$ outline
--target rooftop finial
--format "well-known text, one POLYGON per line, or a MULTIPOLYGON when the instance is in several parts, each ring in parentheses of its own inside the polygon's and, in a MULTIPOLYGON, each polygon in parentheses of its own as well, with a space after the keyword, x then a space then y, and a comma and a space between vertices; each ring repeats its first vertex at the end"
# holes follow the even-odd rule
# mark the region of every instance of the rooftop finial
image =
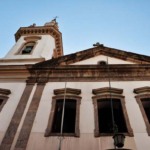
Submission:
POLYGON ((55 19, 51 20, 57 22, 56 19, 59 17, 57 16, 53 18, 55 19))
POLYGON ((28 27, 35 27, 36 25, 34 22, 33 24, 28 27))
POLYGON ((53 26, 53 27, 58 29, 58 24, 56 20, 58 17, 57 15, 55 18, 54 16, 54 19, 49 22, 45 23, 44 26, 53 26))
POLYGON ((92 45, 95 47, 102 46, 103 47, 105 45, 98 43, 100 42, 96 42, 96 43, 92 45))

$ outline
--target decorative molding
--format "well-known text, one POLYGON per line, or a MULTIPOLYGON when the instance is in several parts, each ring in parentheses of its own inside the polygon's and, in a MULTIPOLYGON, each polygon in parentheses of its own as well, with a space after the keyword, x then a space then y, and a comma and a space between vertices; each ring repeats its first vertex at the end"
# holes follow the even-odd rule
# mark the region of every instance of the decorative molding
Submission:
POLYGON ((41 39, 41 36, 28 36, 24 37, 24 40, 27 42, 32 41, 36 41, 41 39))
POLYGON ((81 94, 81 90, 80 89, 66 88, 67 89, 63 88, 61 89, 55 89, 54 92, 55 95, 61 95, 65 93, 66 91, 66 95, 67 94, 80 95, 81 94))
MULTIPOLYGON (((45 61, 45 58, 31 58, 27 59, 0 59, 1 66, 2 64, 3 63, 11 63, 18 62, 16 63, 20 62, 18 63, 22 62, 27 63, 31 62, 32 64, 32 62, 37 63, 44 61, 45 61)), ((8 66, 8 65, 7 64, 7 66, 8 66)))
MULTIPOLYGON (((51 65, 51 67, 48 62, 46 64, 34 66, 30 68, 31 72, 37 72, 36 77, 37 78, 45 78, 50 82, 61 82, 70 81, 74 82, 78 81, 83 82, 95 82, 99 81, 108 82, 108 81, 110 77, 107 72, 108 72, 108 70, 107 66, 91 65, 71 65, 55 66, 51 65)), ((111 75, 111 81, 149 81, 150 79, 150 64, 144 65, 109 65, 109 72, 111 75)), ((38 79, 41 80, 43 79, 38 79)))
POLYGON ((0 88, 0 95, 7 95, 11 94, 11 91, 8 89, 4 89, 0 88))
POLYGON ((100 94, 109 93, 118 94, 122 94, 123 93, 123 89, 113 88, 106 87, 102 88, 94 89, 93 88, 92 93, 96 95, 100 94))
MULTIPOLYGON (((32 65, 20 65, 22 66, 10 65, 12 66, 6 65, 8 66, 0 66, 0 73, 1 71, 0 79, 5 80, 3 79, 11 80, 13 79, 18 80, 22 79, 26 80, 28 77, 28 82, 32 82, 31 83, 35 82, 39 83, 44 82, 63 82, 67 81, 78 82, 76 81, 85 82, 97 82, 99 81, 108 82, 109 77, 107 73, 107 68, 103 66, 93 65, 77 66, 79 65, 73 66, 67 66, 47 67, 45 64, 45 67, 41 68, 42 67, 32 68, 32 65)), ((110 65, 109 68, 110 66, 111 81, 149 81, 150 79, 150 65, 110 65)))
MULTIPOLYGON (((120 148, 122 149, 118 148, 117 149, 118 150, 132 150, 132 149, 120 148)), ((116 150, 116 147, 115 149, 106 149, 109 150, 116 150)))
POLYGON ((76 53, 71 54, 64 56, 58 58, 60 59, 53 59, 49 60, 46 62, 42 62, 38 64, 37 64, 34 66, 40 65, 38 66, 43 65, 48 63, 50 67, 51 66, 66 65, 74 64, 74 63, 89 59, 90 58, 92 58, 96 56, 103 55, 110 57, 119 59, 124 61, 136 63, 134 64, 142 64, 142 65, 146 64, 150 64, 150 57, 142 55, 129 52, 124 51, 111 48, 107 47, 94 47, 96 48, 91 48, 86 50, 80 51, 76 53))
POLYGON ((7 81, 10 80, 17 81, 17 80, 21 81, 19 80, 25 80, 23 81, 27 80, 27 79, 30 75, 28 68, 28 67, 32 65, 2 65, 4 66, 0 66, 0 80, 4 80, 2 81, 7 80, 7 81))
POLYGON ((146 87, 142 87, 134 89, 133 93, 134 92, 135 94, 148 93, 146 92, 150 93, 150 87, 148 86, 144 86, 146 87))

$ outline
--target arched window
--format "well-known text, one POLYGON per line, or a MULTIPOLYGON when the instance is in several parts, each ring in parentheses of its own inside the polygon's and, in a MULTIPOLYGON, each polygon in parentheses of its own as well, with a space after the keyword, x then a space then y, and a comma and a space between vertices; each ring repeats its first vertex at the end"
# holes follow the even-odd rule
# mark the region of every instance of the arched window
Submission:
POLYGON ((24 37, 24 41, 25 41, 21 46, 16 54, 19 55, 17 54, 21 55, 32 54, 33 50, 34 50, 36 45, 38 44, 38 40, 42 39, 41 38, 40 36, 26 36, 28 37, 24 37))
POLYGON ((30 54, 32 51, 36 43, 34 42, 29 42, 25 43, 21 50, 21 54, 30 54))

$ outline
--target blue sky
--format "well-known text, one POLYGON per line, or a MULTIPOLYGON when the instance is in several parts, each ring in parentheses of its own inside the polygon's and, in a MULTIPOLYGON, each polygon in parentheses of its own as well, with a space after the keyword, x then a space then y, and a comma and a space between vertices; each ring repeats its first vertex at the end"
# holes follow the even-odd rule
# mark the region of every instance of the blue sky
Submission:
POLYGON ((94 43, 98 42, 106 46, 128 51, 146 55, 150 55, 150 49, 149 45, 150 41, 150 0, 52 0, 23 0, 25 1, 17 0, 4 0, 0 2, 0 16, 1 20, 0 29, 0 58, 4 57, 5 55, 11 48, 15 43, 14 35, 19 28, 19 27, 28 26, 34 23, 38 26, 42 26, 46 22, 52 20, 56 16, 60 17, 57 20, 59 24, 59 28, 62 33, 63 39, 63 45, 64 53, 67 54, 90 48, 91 48, 94 43))

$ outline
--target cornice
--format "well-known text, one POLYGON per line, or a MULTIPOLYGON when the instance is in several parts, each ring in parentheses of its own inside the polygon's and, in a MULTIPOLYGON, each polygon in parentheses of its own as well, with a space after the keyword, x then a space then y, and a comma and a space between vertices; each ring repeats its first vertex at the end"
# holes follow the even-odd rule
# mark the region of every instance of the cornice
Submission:
MULTIPOLYGON (((27 80, 27 79, 30 75, 29 71, 27 66, 23 65, 2 65, 4 66, 0 66, 0 80, 4 81, 5 80, 17 81, 18 80, 27 80)), ((29 64, 28 66, 30 66, 29 64)))
POLYGON ((108 82, 110 77, 111 82, 112 81, 149 81, 150 79, 150 64, 140 65, 131 65, 127 64, 129 65, 109 65, 109 71, 108 73, 108 68, 107 66, 91 65, 77 65, 50 67, 34 68, 30 68, 31 75, 30 79, 35 80, 37 81, 35 82, 44 82, 42 81, 49 82, 47 81, 54 82, 60 82, 69 81, 76 82, 78 81, 83 82, 87 81, 88 82, 96 82, 101 81, 108 82))
POLYGON ((136 94, 149 93, 150 93, 150 87, 148 86, 144 86, 146 87, 142 87, 134 89, 133 93, 134 92, 136 94))
POLYGON ((57 55, 57 57, 59 57, 63 55, 62 37, 62 35, 60 31, 54 27, 52 26, 37 26, 33 27, 22 27, 16 32, 15 36, 16 42, 21 36, 36 35, 45 35, 47 34, 53 36, 55 40, 57 55))
POLYGON ((79 51, 79 52, 67 55, 57 58, 45 61, 46 62, 42 62, 35 64, 34 68, 35 67, 41 67, 52 66, 69 65, 91 58, 95 57, 96 56, 103 55, 114 58, 120 59, 128 62, 132 62, 136 64, 150 64, 150 57, 148 56, 137 54, 120 50, 115 49, 107 47, 101 46, 97 47, 96 47, 81 51, 79 51))
POLYGON ((110 87, 112 88, 106 87, 102 88, 94 89, 93 88, 92 93, 96 95, 100 94, 109 93, 118 94, 122 94, 123 93, 123 89, 114 88, 110 87))
POLYGON ((0 59, 0 63, 7 63, 7 62, 11 63, 12 61, 12 63, 17 62, 15 63, 26 62, 36 62, 34 63, 45 61, 45 58, 32 58, 24 59, 26 58, 22 59, 0 59))
POLYGON ((61 88, 63 89, 55 89, 54 92, 55 95, 61 95, 65 93, 67 94, 80 95, 81 94, 81 90, 80 89, 66 88, 67 89, 61 88))
POLYGON ((4 95, 8 95, 12 93, 11 92, 9 89, 4 89, 0 88, 0 94, 4 95))

